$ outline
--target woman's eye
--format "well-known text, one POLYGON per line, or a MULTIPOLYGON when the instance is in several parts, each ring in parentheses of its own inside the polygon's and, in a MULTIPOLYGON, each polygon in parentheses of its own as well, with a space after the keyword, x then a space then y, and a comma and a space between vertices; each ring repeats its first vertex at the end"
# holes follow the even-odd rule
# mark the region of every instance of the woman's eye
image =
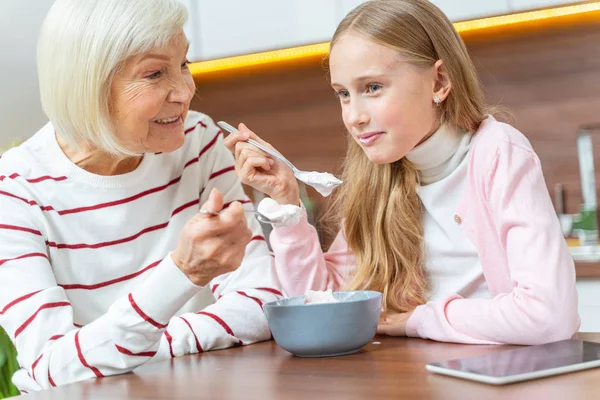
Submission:
POLYGON ((181 68, 188 68, 190 61, 186 59, 184 62, 184 63, 181 64, 181 68))
POLYGON ((367 87, 367 92, 370 93, 374 93, 380 90, 383 87, 379 84, 369 84, 367 87))
POLYGON ((148 79, 156 79, 160 77, 161 75, 161 71, 157 71, 147 76, 148 79))

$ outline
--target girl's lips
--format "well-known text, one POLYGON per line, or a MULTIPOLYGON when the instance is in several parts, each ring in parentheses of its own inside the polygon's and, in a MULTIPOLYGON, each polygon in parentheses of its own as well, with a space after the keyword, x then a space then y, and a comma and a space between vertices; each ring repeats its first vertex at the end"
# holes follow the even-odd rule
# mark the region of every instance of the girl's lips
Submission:
POLYGON ((359 139, 360 143, 367 146, 372 144, 380 138, 384 133, 385 132, 375 132, 371 133, 365 134, 359 136, 359 139))

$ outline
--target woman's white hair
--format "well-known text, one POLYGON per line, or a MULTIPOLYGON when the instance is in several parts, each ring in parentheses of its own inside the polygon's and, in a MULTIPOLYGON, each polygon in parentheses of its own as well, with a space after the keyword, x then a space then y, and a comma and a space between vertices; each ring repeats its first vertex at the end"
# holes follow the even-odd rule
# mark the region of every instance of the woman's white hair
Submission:
POLYGON ((167 45, 182 29, 188 18, 187 9, 177 0, 56 0, 43 23, 38 43, 37 58, 41 101, 44 111, 61 137, 73 146, 89 145, 100 148, 113 155, 134 155, 123 147, 115 134, 110 105, 110 92, 114 76, 120 65, 130 57, 148 52, 167 45))

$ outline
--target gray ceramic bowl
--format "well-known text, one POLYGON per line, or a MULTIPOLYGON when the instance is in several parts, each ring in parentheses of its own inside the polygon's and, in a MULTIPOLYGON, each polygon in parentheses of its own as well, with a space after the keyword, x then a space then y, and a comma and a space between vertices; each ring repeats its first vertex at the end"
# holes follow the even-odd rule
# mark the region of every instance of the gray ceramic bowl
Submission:
POLYGON ((344 355, 357 352, 374 338, 380 315, 382 296, 380 292, 370 291, 347 291, 333 293, 334 297, 340 301, 335 303, 313 304, 304 304, 304 296, 298 296, 264 304, 264 310, 275 341, 282 348, 297 356, 304 357, 320 357, 344 355))

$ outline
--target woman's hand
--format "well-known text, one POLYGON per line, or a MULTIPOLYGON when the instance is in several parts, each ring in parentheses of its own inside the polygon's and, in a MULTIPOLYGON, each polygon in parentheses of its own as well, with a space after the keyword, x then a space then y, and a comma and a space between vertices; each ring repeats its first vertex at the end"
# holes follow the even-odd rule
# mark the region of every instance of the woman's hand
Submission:
POLYGON ((281 161, 270 156, 254 146, 245 142, 246 140, 250 138, 270 148, 274 148, 270 144, 264 141, 251 131, 244 124, 240 124, 238 132, 230 133, 224 141, 229 150, 234 153, 236 161, 236 171, 242 183, 250 186, 266 194, 276 201, 280 204, 288 204, 299 205, 299 190, 297 182, 291 169, 281 161))
MULTIPOLYGON (((187 222, 180 235, 177 247, 171 254, 172 260, 189 279, 196 285, 204 286, 217 276, 234 271, 239 267, 243 259, 246 247, 252 237, 252 233, 248 226, 242 205, 238 202, 234 202, 218 216, 202 214, 198 214, 187 222)), ((205 210, 217 212, 221 211, 223 207, 223 196, 217 189, 213 189, 208 200, 201 208, 205 210)))
POLYGON ((407 312, 405 313, 388 313, 381 317, 377 329, 377 334, 392 336, 406 336, 406 324, 408 320, 412 314, 412 312, 407 312))

